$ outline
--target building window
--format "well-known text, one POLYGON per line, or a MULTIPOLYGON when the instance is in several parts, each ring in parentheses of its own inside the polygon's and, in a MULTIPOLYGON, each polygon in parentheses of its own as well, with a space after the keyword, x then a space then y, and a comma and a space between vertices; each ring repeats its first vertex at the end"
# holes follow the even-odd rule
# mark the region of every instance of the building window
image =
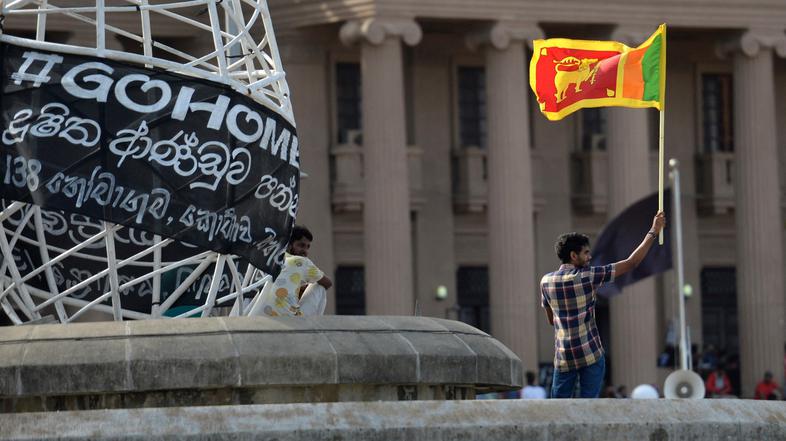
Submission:
POLYGON ((580 138, 581 144, 580 149, 585 152, 596 151, 606 151, 606 112, 598 108, 587 108, 581 110, 580 138))
POLYGON ((365 295, 364 268, 361 266, 339 266, 336 271, 336 282, 335 286, 336 302, 336 315, 365 315, 365 295))
POLYGON ((486 144, 487 123, 486 118, 486 104, 485 71, 483 67, 458 67, 458 102, 459 124, 459 139, 462 147, 472 146, 484 148, 486 144))
POLYGON ((705 152, 730 152, 734 150, 733 135, 733 86, 731 74, 702 74, 701 78, 702 96, 702 118, 703 147, 705 152))
POLYGON ((740 390, 738 316, 736 282, 736 269, 732 267, 706 267, 701 270, 701 289, 702 331, 704 347, 697 360, 693 360, 693 364, 697 367, 700 373, 705 376, 719 363, 724 365, 732 383, 733 393, 739 397, 740 390))
POLYGON ((490 323, 489 300, 489 285, 488 268, 484 266, 463 266, 458 269, 457 280, 458 319, 485 332, 489 333, 491 329, 490 323))
POLYGON ((416 124, 415 122, 417 114, 414 107, 415 103, 414 97, 415 91, 415 48, 405 45, 403 46, 403 79, 404 95, 405 123, 406 141, 408 146, 413 146, 417 144, 415 134, 416 124))
MULTIPOLYGON (((361 129, 362 116, 361 109, 362 102, 361 89, 361 78, 360 65, 357 63, 336 63, 336 103, 338 142, 342 144, 349 142, 348 135, 348 131, 361 129)), ((354 142, 360 142, 360 140, 351 140, 354 142)))

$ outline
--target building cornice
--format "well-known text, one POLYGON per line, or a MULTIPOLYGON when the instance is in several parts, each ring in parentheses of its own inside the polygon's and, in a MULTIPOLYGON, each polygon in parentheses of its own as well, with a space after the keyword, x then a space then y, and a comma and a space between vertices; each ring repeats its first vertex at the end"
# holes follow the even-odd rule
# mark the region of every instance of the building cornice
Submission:
POLYGON ((658 24, 651 24, 645 27, 625 25, 617 26, 612 33, 610 39, 614 41, 620 42, 630 47, 636 47, 643 43, 652 35, 653 31, 657 28, 658 24))
POLYGON ((720 57, 725 58, 734 53, 741 53, 748 57, 755 57, 764 49, 772 49, 779 57, 786 58, 786 34, 783 29, 749 29, 739 35, 719 43, 716 51, 720 57))
POLYGON ((341 27, 339 36, 342 42, 347 46, 351 46, 361 41, 365 41, 374 45, 378 45, 384 42, 388 38, 399 38, 409 46, 413 46, 419 43, 422 38, 422 31, 420 27, 414 20, 405 18, 387 18, 376 17, 360 20, 351 20, 347 22, 341 27))
POLYGON ((512 42, 525 42, 529 44, 535 39, 543 38, 543 32, 535 23, 529 22, 519 22, 506 20, 504 21, 499 21, 483 29, 468 34, 466 38, 467 45, 471 50, 475 50, 484 45, 487 45, 499 50, 504 50, 508 48, 512 42))
POLYGON ((485 0, 481 2, 474 0, 332 0, 325 1, 309 0, 294 2, 286 0, 270 0, 274 23, 280 27, 300 27, 367 18, 377 15, 388 16, 407 16, 419 19, 442 19, 496 21, 503 17, 507 19, 535 21, 541 23, 623 24, 651 27, 652 23, 667 23, 673 27, 746 29, 750 28, 782 26, 786 21, 786 11, 781 0, 666 0, 658 2, 647 2, 636 0, 617 0, 602 2, 588 2, 584 0, 485 0))

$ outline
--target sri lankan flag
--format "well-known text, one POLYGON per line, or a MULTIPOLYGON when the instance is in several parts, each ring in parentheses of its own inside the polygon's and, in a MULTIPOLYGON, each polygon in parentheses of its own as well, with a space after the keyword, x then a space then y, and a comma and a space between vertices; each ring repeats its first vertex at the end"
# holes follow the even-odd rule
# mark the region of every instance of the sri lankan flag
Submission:
POLYGON ((618 42, 575 40, 557 38, 544 40, 535 40, 533 57, 530 64, 530 84, 537 97, 541 111, 549 120, 559 120, 580 108, 615 106, 639 108, 653 107, 661 110, 664 106, 666 63, 666 27, 663 23, 649 39, 635 49, 618 42))

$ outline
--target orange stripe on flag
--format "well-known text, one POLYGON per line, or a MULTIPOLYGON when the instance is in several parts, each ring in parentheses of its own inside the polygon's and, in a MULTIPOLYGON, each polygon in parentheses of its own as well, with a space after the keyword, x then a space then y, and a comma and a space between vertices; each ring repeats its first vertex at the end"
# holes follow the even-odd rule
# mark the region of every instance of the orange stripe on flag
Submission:
POLYGON ((644 83, 642 69, 642 60, 648 48, 648 47, 638 49, 628 52, 627 61, 624 67, 623 80, 623 97, 629 98, 640 99, 643 97, 644 89, 644 83))

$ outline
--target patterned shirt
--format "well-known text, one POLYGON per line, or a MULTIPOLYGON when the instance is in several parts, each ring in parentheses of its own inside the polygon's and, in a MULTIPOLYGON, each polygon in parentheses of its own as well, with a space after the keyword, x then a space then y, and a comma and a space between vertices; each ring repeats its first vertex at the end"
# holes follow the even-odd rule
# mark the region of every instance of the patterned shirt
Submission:
POLYGON ((616 271, 615 264, 593 267, 587 266, 578 268, 570 264, 562 264, 558 270, 543 276, 541 282, 542 306, 551 308, 553 312, 555 333, 555 352, 554 367, 562 372, 578 369, 592 364, 599 360, 604 352, 595 321, 596 290, 605 283, 613 281, 616 271))
POLYGON ((274 282, 273 287, 262 295, 262 311, 269 316, 299 316, 303 315, 300 310, 298 292, 301 285, 317 282, 324 276, 323 272, 308 258, 285 253, 285 262, 279 275, 274 282))

